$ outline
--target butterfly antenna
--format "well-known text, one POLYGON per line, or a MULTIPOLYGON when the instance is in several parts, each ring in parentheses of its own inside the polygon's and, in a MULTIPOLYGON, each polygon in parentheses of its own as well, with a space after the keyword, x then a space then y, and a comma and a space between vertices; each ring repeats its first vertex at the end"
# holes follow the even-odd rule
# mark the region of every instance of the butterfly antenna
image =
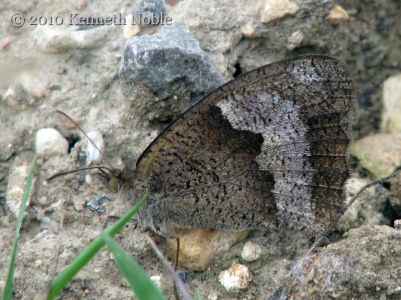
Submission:
POLYGON ((81 168, 73 170, 66 171, 57 173, 46 179, 45 180, 47 183, 56 178, 62 176, 69 174, 74 173, 81 171, 92 169, 97 169, 103 171, 105 171, 102 169, 105 169, 111 173, 113 172, 113 170, 109 168, 100 166, 92 166, 94 167, 89 167, 81 168))
MULTIPOLYGON (((72 122, 85 136, 96 149, 103 155, 104 159, 109 166, 112 171, 116 171, 115 170, 111 164, 102 152, 85 132, 71 117, 62 111, 60 110, 56 110, 56 112, 62 115, 72 122)), ((64 172, 65 174, 63 175, 68 174, 73 172, 75 171, 70 171, 68 172, 64 172)), ((104 169, 108 169, 109 171, 109 167, 104 169)), ((79 171, 78 169, 77 171, 79 171)), ((60 172, 59 174, 61 174, 60 172)))

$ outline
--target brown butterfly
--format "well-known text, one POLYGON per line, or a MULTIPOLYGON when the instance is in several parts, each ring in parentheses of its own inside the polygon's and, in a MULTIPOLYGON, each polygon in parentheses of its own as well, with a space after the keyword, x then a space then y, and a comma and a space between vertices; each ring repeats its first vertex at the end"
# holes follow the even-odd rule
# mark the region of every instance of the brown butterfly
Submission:
POLYGON ((237 229, 265 227, 301 230, 316 233, 324 231, 343 211, 345 198, 344 185, 349 175, 348 150, 351 138, 350 127, 350 114, 354 99, 354 90, 352 81, 346 65, 336 58, 318 55, 308 55, 288 59, 267 65, 240 76, 214 91, 187 111, 159 135, 148 147, 139 158, 135 170, 125 169, 121 172, 110 169, 103 169, 102 176, 112 181, 115 187, 122 186, 134 202, 145 193, 149 194, 147 202, 142 208, 140 214, 141 225, 165 236, 171 236, 176 229, 202 228, 237 229))

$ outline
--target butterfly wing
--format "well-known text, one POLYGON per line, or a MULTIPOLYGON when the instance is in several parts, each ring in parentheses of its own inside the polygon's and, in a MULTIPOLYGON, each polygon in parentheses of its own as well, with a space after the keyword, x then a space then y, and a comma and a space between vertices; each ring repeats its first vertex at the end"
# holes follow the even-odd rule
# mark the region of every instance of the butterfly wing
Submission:
POLYGON ((345 65, 336 58, 312 55, 294 58, 267 65, 238 77, 210 94, 185 113, 163 132, 144 152, 138 161, 135 177, 145 181, 150 200, 146 214, 147 222, 161 229, 167 221, 183 228, 241 228, 267 226, 274 226, 314 232, 324 230, 344 208, 344 184, 349 175, 348 162, 348 149, 350 141, 350 110, 354 99, 352 81, 345 65))

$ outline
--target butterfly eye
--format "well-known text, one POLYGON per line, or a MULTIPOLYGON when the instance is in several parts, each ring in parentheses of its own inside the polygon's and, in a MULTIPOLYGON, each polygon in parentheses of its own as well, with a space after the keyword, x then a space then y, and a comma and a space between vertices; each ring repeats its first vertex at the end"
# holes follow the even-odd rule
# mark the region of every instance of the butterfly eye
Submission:
POLYGON ((119 179, 117 177, 113 177, 111 178, 110 178, 109 182, 109 186, 113 191, 117 191, 120 190, 121 186, 120 185, 119 179))

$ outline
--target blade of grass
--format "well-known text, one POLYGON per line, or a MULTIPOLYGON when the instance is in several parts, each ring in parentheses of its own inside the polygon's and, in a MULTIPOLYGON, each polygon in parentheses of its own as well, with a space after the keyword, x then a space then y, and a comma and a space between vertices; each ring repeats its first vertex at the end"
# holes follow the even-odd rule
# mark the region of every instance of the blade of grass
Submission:
MULTIPOLYGON (((88 263, 105 244, 103 238, 99 236, 87 246, 63 272, 59 274, 52 284, 49 292, 48 299, 54 299, 71 279, 88 263)), ((119 232, 131 219, 138 211, 140 207, 146 199, 147 195, 144 195, 132 209, 125 215, 104 231, 111 236, 113 236, 119 232)))
POLYGON ((106 232, 102 232, 102 237, 113 254, 117 265, 121 272, 127 280, 131 288, 135 293, 136 297, 141 300, 156 299, 166 300, 166 297, 162 293, 158 287, 154 284, 147 274, 140 266, 134 258, 128 253, 109 236, 106 232))
POLYGON ((194 299, 197 300, 202 300, 201 294, 200 293, 198 289, 196 287, 195 292, 194 299))
POLYGON ((9 267, 5 287, 3 293, 2 299, 7 300, 12 299, 12 288, 15 265, 16 256, 18 245, 19 238, 19 234, 23 219, 26 208, 27 202, 29 197, 30 189, 32 184, 32 180, 35 164, 36 166, 36 155, 32 161, 26 181, 24 187, 24 191, 21 202, 19 215, 17 220, 17 224, 14 237, 13 242, 9 267))

